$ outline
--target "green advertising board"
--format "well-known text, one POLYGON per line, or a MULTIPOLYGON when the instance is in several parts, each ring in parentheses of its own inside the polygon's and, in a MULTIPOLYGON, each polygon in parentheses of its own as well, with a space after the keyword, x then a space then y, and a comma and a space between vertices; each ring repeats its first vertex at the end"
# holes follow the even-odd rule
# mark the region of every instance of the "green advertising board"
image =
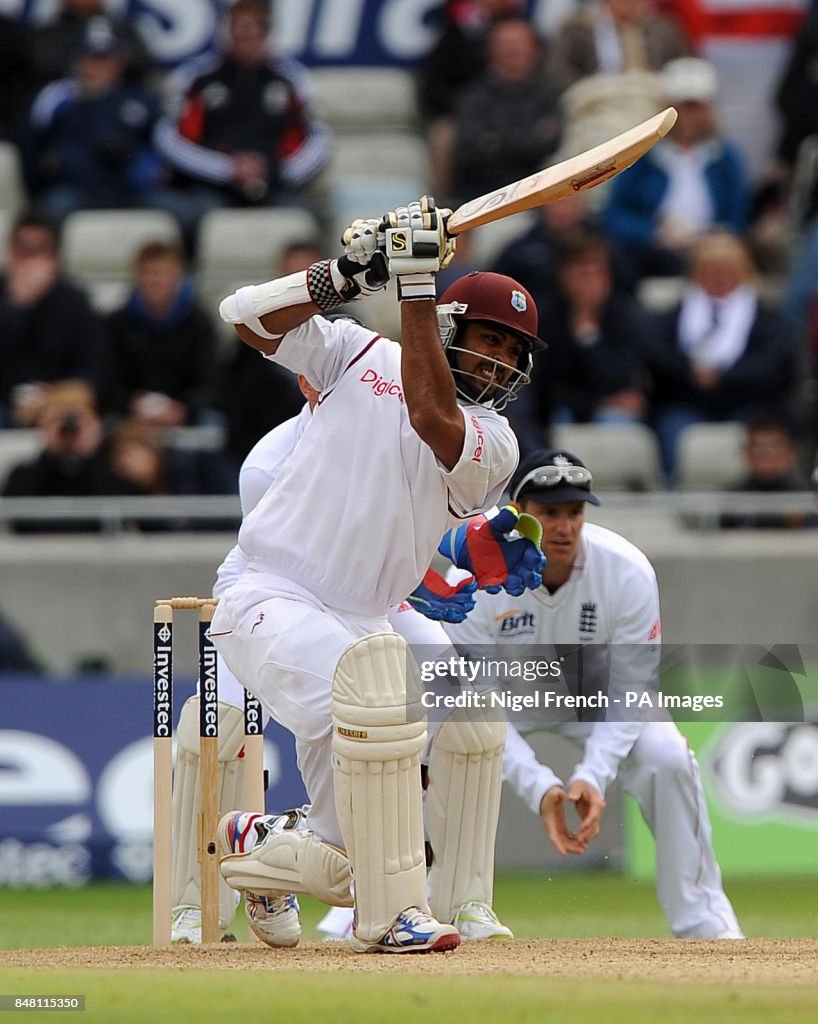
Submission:
MULTIPOLYGON (((712 825, 715 849, 724 877, 810 873, 818 871, 818 707, 805 708, 804 722, 678 722, 679 728, 686 737, 699 762, 712 825)), ((634 877, 653 877, 655 866, 654 842, 634 800, 626 799, 627 870, 634 877)))

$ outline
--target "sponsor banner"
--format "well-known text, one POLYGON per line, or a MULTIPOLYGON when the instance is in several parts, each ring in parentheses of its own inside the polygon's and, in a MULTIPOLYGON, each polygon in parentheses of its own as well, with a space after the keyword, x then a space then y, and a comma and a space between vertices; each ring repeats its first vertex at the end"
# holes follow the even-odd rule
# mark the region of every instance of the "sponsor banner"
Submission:
MULTIPOLYGON (((53 680, 3 674, 0 679, 0 886, 81 886, 92 878, 104 877, 139 882, 149 881, 152 867, 152 708, 150 680, 91 676, 53 680)), ((269 778, 267 808, 281 810, 305 803, 306 797, 296 765, 292 735, 273 722, 265 730, 264 759, 269 778)), ((176 723, 183 702, 195 691, 195 680, 178 677, 174 682, 173 719, 176 723)))
MULTIPOLYGON (((679 723, 699 762, 713 830, 714 849, 725 877, 814 873, 818 848, 818 704, 806 709, 803 722, 757 721, 734 723, 679 723)), ((636 877, 651 877, 655 867, 654 841, 633 801, 627 800, 627 824, 628 870, 636 877)))
MULTIPOLYGON (((437 36, 434 15, 442 5, 441 0, 272 0, 277 47, 309 65, 413 65, 429 50, 437 36)), ((113 0, 107 7, 113 13, 122 13, 135 20, 157 62, 163 67, 174 67, 185 60, 207 53, 217 44, 222 13, 227 4, 225 0, 113 0)), ((51 20, 59 6, 59 0, 0 0, 0 12, 38 25, 51 20)), ((527 0, 524 6, 542 32, 549 33, 575 4, 576 0, 527 0)))

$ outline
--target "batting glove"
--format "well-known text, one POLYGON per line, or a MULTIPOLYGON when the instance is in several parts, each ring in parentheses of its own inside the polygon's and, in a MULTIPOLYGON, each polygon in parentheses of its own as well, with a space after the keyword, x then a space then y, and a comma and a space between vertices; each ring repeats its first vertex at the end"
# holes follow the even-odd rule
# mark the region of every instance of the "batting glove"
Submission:
POLYGON ((389 271, 385 254, 385 237, 381 219, 355 219, 343 232, 341 240, 344 245, 344 254, 337 260, 338 268, 347 280, 359 288, 354 297, 361 297, 373 294, 386 286, 389 279, 389 271))
POLYGON ((527 589, 536 590, 542 583, 542 571, 547 561, 541 549, 542 527, 537 519, 527 514, 519 514, 513 506, 505 506, 499 513, 490 519, 480 516, 457 528, 447 531, 438 548, 440 553, 451 560, 454 565, 469 572, 476 578, 479 589, 494 593, 504 590, 511 596, 519 596, 527 589))
POLYGON ((471 577, 451 586, 434 570, 428 569, 423 580, 407 599, 410 605, 429 619, 451 623, 459 623, 464 621, 468 614, 475 606, 473 595, 477 588, 477 582, 471 577))
POLYGON ((451 211, 447 209, 438 210, 432 196, 424 196, 419 200, 384 215, 385 249, 390 271, 398 279, 398 300, 436 299, 434 274, 450 262, 455 252, 456 240, 447 236, 445 226, 451 211))

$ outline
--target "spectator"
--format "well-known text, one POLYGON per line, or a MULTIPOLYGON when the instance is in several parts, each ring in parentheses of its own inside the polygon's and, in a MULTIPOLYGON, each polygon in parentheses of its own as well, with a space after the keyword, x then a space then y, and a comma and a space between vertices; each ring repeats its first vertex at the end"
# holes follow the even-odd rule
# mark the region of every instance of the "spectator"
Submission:
MULTIPOLYGON (((557 159, 566 159, 605 141, 656 113, 663 105, 657 72, 669 61, 687 54, 688 42, 682 29, 674 19, 658 13, 652 0, 600 0, 594 3, 583 5, 577 13, 566 19, 553 40, 549 67, 554 80, 562 93, 565 132, 557 159)), ((592 191, 590 202, 595 209, 600 207, 611 189, 607 183, 592 191)))
POLYGON ((135 259, 133 288, 126 303, 107 318, 107 352, 110 369, 110 387, 106 391, 111 407, 117 412, 141 423, 170 427, 211 422, 215 414, 217 365, 216 360, 216 339, 213 321, 197 302, 192 281, 186 274, 184 253, 177 245, 155 240, 144 245, 135 259))
MULTIPOLYGON (((809 490, 809 483, 799 470, 797 439, 787 420, 779 416, 763 415, 748 422, 744 453, 746 476, 735 486, 734 491, 757 493, 801 492, 809 490)), ((723 528, 752 528, 756 529, 799 528, 815 524, 815 518, 802 511, 768 513, 725 513, 720 516, 719 525, 723 528)))
POLYGON ((544 165, 560 142, 561 120, 556 90, 546 81, 541 43, 532 25, 522 18, 508 18, 496 22, 491 28, 487 42, 487 67, 485 73, 465 91, 457 105, 452 152, 449 157, 451 192, 455 205, 535 172, 544 165))
POLYGON ((552 421, 618 423, 639 421, 645 412, 642 373, 636 347, 638 339, 648 334, 649 326, 646 315, 634 298, 615 291, 610 250, 603 237, 579 231, 575 236, 564 241, 560 251, 557 269, 557 291, 551 301, 538 306, 542 321, 549 324, 549 348, 543 358, 541 379, 551 397, 552 421))
POLYGON ((22 142, 26 180, 33 203, 59 222, 76 209, 135 208, 146 203, 148 190, 154 186, 160 168, 151 148, 151 135, 158 112, 157 100, 141 86, 124 81, 127 47, 109 20, 99 17, 90 20, 75 52, 71 76, 48 84, 33 98, 22 142))
POLYGON ((719 85, 712 65, 697 58, 680 58, 667 64, 662 72, 663 95, 678 111, 678 121, 668 137, 614 180, 603 216, 604 227, 632 267, 635 277, 672 275, 683 273, 687 255, 696 238, 711 227, 720 226, 741 233, 747 223, 748 187, 743 161, 736 147, 722 136, 717 125, 714 104, 719 85))
POLYGON ((179 95, 178 111, 161 119, 156 132, 157 151, 175 172, 174 187, 154 192, 155 205, 167 206, 179 218, 189 245, 193 243, 198 220, 208 210, 225 206, 288 205, 305 201, 305 190, 323 168, 329 155, 330 135, 327 126, 315 120, 309 107, 307 70, 292 60, 269 56, 270 17, 268 0, 236 0, 227 13, 227 47, 225 55, 195 62, 180 70, 176 90, 179 95))
POLYGON ((652 419, 659 438, 665 472, 672 482, 679 434, 687 425, 700 422, 745 421, 762 412, 783 409, 790 398, 794 382, 794 343, 781 315, 760 303, 749 252, 742 240, 726 231, 713 231, 699 240, 692 253, 689 278, 681 303, 674 309, 657 317, 656 329, 643 339, 642 352, 652 380, 652 419))
MULTIPOLYGON (((233 469, 221 454, 201 449, 182 449, 169 446, 161 429, 132 421, 125 421, 112 433, 107 448, 109 467, 116 477, 126 482, 132 493, 142 496, 228 494, 237 493, 237 479, 233 469)), ((177 519, 139 517, 135 525, 142 531, 236 529, 236 520, 200 520, 181 517, 177 519)))
POLYGON ((71 74, 71 61, 95 21, 108 21, 123 44, 126 80, 133 82, 142 82, 149 71, 150 56, 133 18, 116 18, 107 12, 105 0, 62 0, 61 7, 55 18, 36 28, 30 34, 31 71, 39 87, 71 74))
POLYGON ((540 321, 548 325, 548 346, 534 370, 532 385, 522 397, 510 416, 526 453, 540 444, 551 423, 631 423, 641 421, 646 409, 645 376, 638 353, 638 340, 650 330, 650 320, 633 297, 615 289, 612 260, 609 246, 601 235, 580 229, 562 241, 555 271, 556 291, 536 296, 540 321))
POLYGON ((568 17, 554 36, 550 69, 553 79, 562 91, 589 77, 603 75, 611 86, 615 77, 632 70, 657 72, 667 63, 688 53, 689 45, 684 30, 674 18, 658 13, 652 0, 599 0, 585 5, 572 16, 568 17))
POLYGON ((496 18, 520 14, 521 6, 520 0, 446 0, 437 13, 440 31, 436 42, 420 63, 417 80, 417 94, 419 111, 425 123, 449 116, 453 113, 458 96, 483 73, 486 65, 486 38, 496 18))
MULTIPOLYGON (((523 285, 538 299, 554 288, 556 267, 559 249, 563 239, 574 234, 578 228, 595 228, 597 221, 587 204, 587 193, 577 193, 557 202, 544 205, 535 211, 535 218, 530 228, 510 242, 498 255, 491 269, 496 272, 512 277, 523 285)), ((617 268, 617 285, 621 287, 620 274, 617 268)))
POLYGON ((85 294, 60 276, 57 231, 53 223, 38 215, 24 214, 13 226, 9 242, 6 272, 0 279, 0 426, 33 426, 47 385, 63 378, 81 378, 96 390, 99 383, 103 346, 102 322, 93 311, 85 294))
MULTIPOLYGON (((103 449, 103 424, 96 409, 91 389, 83 381, 61 381, 49 388, 43 402, 37 425, 42 437, 43 449, 33 461, 14 466, 2 490, 5 497, 86 497, 129 493, 133 490, 108 468, 103 449)), ((43 521, 21 521, 11 524, 17 532, 97 532, 100 524, 95 520, 43 521)))
MULTIPOLYGON (((279 424, 300 413, 304 400, 293 374, 268 360, 259 360, 255 351, 246 345, 235 342, 235 347, 221 376, 222 382, 220 407, 225 416, 227 431, 226 452, 234 464, 235 472, 258 439, 279 424)), ((285 249, 279 263, 278 276, 285 276, 307 268, 315 262, 325 258, 324 250, 316 240, 302 239, 294 242, 285 249)))
POLYGON ((451 186, 448 164, 454 129, 453 113, 460 94, 484 72, 486 64, 486 39, 495 19, 521 12, 521 3, 517 0, 446 0, 437 11, 440 33, 436 42, 420 64, 417 79, 417 101, 421 120, 426 129, 429 155, 431 191, 437 195, 449 194, 451 186))

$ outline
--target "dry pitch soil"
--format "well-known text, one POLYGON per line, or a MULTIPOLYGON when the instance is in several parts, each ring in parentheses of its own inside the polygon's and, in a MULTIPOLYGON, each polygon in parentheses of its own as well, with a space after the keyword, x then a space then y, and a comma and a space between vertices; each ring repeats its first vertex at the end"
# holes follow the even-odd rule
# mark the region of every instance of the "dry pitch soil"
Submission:
POLYGON ((339 944, 307 943, 293 950, 275 950, 249 943, 168 947, 79 947, 0 951, 0 968, 184 969, 263 970, 276 969, 309 972, 389 972, 463 975, 488 973, 565 978, 633 980, 645 981, 788 985, 818 985, 818 940, 681 941, 677 940, 538 940, 469 944, 452 953, 423 955, 360 955, 339 944))

